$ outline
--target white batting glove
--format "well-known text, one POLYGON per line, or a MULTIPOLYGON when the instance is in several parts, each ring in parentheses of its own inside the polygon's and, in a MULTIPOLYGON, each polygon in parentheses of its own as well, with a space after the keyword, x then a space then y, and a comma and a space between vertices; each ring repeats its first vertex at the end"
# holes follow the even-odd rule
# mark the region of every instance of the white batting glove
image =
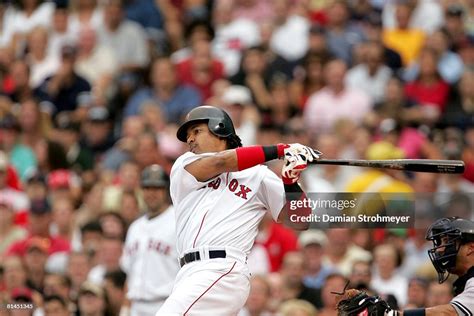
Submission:
POLYGON ((319 159, 322 154, 322 153, 307 146, 297 143, 292 143, 294 144, 289 144, 289 147, 285 148, 284 152, 286 157, 287 154, 296 155, 302 156, 300 157, 307 162, 311 162, 315 160, 319 159))
POLYGON ((284 165, 282 169, 282 179, 285 184, 291 184, 296 183, 299 179, 302 171, 307 168, 308 163, 320 158, 321 153, 312 149, 312 148, 299 144, 291 144, 285 151, 284 161, 284 165))

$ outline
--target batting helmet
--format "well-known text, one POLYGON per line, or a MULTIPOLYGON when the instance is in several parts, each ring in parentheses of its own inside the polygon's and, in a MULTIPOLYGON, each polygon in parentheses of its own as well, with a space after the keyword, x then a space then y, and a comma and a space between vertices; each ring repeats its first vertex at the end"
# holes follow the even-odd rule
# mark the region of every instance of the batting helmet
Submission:
POLYGON ((460 246, 465 243, 474 241, 474 222, 457 217, 441 218, 431 225, 426 234, 426 239, 433 242, 433 248, 428 251, 429 256, 438 274, 440 284, 448 278, 451 269, 453 269, 456 265, 456 259, 460 246))
POLYGON ((167 187, 169 184, 169 178, 165 172, 162 167, 157 164, 154 164, 147 167, 142 171, 141 176, 141 186, 144 187, 158 187, 156 188, 167 187))
POLYGON ((203 123, 207 122, 209 130, 215 135, 223 138, 227 138, 236 134, 232 121, 229 115, 223 110, 219 108, 212 106, 205 105, 197 107, 189 112, 186 117, 185 121, 179 128, 177 132, 177 137, 180 141, 185 142, 187 141, 187 131, 190 126, 197 123, 203 123))

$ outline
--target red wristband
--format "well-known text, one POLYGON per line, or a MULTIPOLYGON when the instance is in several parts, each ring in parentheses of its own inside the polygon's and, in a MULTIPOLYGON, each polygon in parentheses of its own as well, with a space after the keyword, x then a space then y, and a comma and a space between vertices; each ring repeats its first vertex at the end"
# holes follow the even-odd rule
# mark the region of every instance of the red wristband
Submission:
POLYGON ((278 144, 273 146, 258 146, 240 147, 236 149, 238 169, 239 171, 250 168, 259 164, 275 159, 282 158, 284 155, 284 149, 290 145, 284 144, 278 144))

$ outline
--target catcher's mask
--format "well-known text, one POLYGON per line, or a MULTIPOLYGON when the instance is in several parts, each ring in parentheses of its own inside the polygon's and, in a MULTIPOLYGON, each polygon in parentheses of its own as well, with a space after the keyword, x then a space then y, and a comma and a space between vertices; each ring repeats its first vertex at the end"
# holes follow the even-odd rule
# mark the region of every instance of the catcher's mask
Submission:
POLYGON ((474 222, 456 217, 450 217, 448 218, 443 218, 438 220, 429 227, 426 235, 426 239, 433 242, 433 247, 428 252, 430 259, 438 274, 438 279, 439 283, 443 283, 455 267, 457 255, 462 244, 470 241, 474 241, 474 222))

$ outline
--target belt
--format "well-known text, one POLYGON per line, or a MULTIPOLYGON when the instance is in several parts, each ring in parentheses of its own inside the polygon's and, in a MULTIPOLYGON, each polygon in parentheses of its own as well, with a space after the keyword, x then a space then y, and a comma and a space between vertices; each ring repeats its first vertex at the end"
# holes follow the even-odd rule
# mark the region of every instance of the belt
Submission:
MULTIPOLYGON (((185 254, 181 259, 180 257, 180 266, 182 267, 186 264, 195 261, 201 260, 201 257, 199 251, 195 251, 197 252, 193 252, 185 254)), ((209 253, 209 259, 220 258, 226 258, 226 251, 224 250, 210 250, 209 253)))

